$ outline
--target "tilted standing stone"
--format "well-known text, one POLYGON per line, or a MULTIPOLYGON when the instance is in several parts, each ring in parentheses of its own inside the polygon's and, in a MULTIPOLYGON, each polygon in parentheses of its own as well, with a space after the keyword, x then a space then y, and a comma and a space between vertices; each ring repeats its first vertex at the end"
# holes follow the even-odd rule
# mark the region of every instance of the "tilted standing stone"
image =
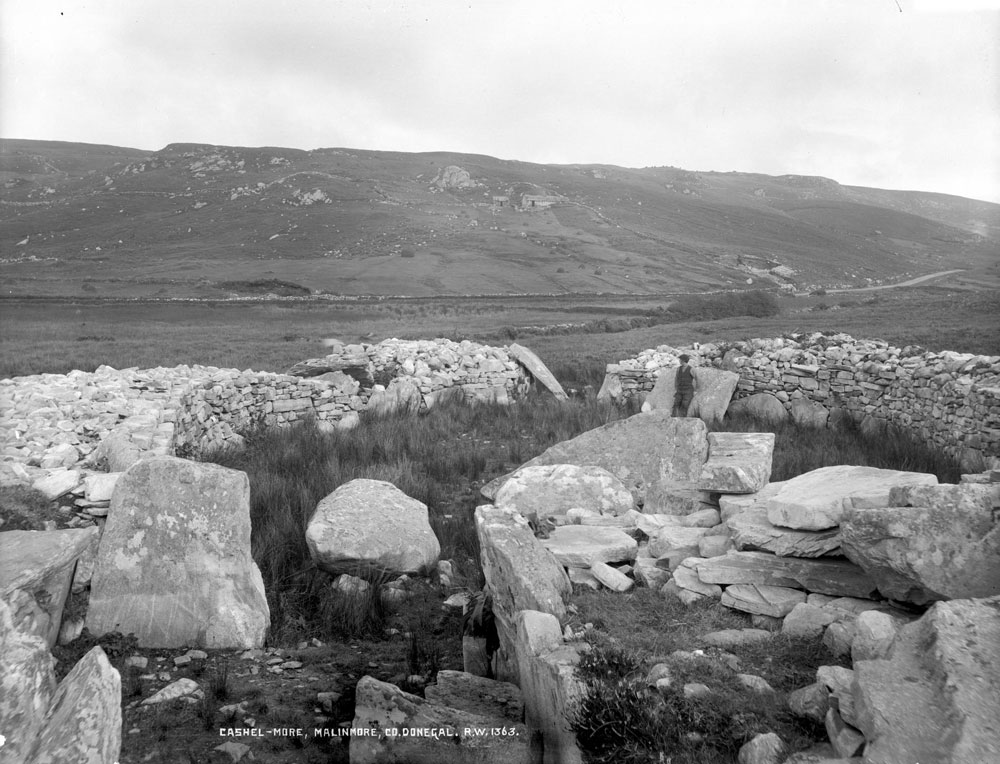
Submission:
POLYGON ((250 648, 262 646, 270 618, 261 574, 251 555, 250 540, 249 481, 245 473, 213 465, 164 456, 142 459, 126 471, 116 485, 107 522, 99 550, 86 624, 93 635, 115 631, 135 634, 141 646, 166 648, 187 645, 215 648, 250 648))

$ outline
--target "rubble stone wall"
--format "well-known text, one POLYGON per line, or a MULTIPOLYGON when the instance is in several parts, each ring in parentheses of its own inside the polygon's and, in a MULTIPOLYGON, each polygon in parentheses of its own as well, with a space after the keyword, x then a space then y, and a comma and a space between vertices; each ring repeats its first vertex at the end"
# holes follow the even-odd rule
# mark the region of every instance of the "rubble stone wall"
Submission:
POLYGON ((178 454, 192 454, 238 441, 238 432, 252 425, 278 426, 309 418, 334 425, 350 413, 364 410, 373 390, 382 390, 383 386, 363 387, 350 376, 334 373, 335 379, 294 375, 341 367, 362 369, 377 382, 388 382, 391 391, 393 380, 410 380, 425 396, 449 388, 461 388, 467 399, 508 399, 525 392, 529 380, 522 366, 507 355, 506 349, 450 340, 407 341, 392 339, 373 345, 348 345, 325 357, 297 364, 288 375, 223 370, 208 379, 194 384, 180 402, 175 419, 174 449, 178 454))
POLYGON ((756 393, 771 393, 788 408, 797 398, 806 398, 832 410, 845 410, 855 421, 891 424, 910 431, 934 445, 962 459, 1000 457, 1000 357, 950 352, 928 352, 916 346, 894 347, 881 340, 858 340, 843 334, 829 336, 817 333, 784 338, 756 339, 726 344, 708 344, 685 348, 661 346, 607 367, 608 374, 620 384, 619 400, 650 392, 662 370, 677 365, 676 355, 686 351, 696 365, 721 367, 740 373, 736 399, 756 393))

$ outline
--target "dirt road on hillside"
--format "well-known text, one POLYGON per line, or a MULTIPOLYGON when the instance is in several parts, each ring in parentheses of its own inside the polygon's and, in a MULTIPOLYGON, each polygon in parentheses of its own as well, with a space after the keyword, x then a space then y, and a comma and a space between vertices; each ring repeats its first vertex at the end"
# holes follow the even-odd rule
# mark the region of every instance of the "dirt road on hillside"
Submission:
POLYGON ((945 271, 937 272, 898 283, 875 286, 855 288, 831 289, 826 290, 827 294, 840 293, 864 292, 912 286, 940 277, 957 273, 964 272, 965 268, 945 271))

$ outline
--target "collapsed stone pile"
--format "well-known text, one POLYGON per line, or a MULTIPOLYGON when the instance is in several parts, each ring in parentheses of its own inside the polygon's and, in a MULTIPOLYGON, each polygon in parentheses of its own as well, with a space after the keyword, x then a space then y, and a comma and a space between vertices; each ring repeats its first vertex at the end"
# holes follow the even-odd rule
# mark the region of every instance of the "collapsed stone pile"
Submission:
MULTIPOLYGON (((856 671, 830 665, 819 670, 816 683, 789 696, 790 710, 826 725, 831 746, 816 752, 874 762, 979 760, 1000 753, 1000 730, 981 719, 978 704, 1000 701, 997 645, 962 650, 957 641, 962 630, 970 627, 987 639, 997 630, 996 606, 1000 604, 1000 524, 1000 486, 994 473, 965 477, 962 485, 938 485, 934 475, 848 466, 819 469, 782 483, 768 484, 773 435, 707 432, 699 419, 674 419, 657 408, 563 442, 482 490, 494 503, 476 510, 484 572, 500 632, 499 675, 522 681, 528 724, 547 730, 547 745, 564 752, 573 748, 572 735, 561 720, 567 703, 581 691, 571 673, 580 649, 572 633, 539 647, 537 635, 521 633, 526 619, 546 617, 564 623, 571 585, 625 591, 642 584, 689 604, 709 599, 751 615, 754 627, 704 635, 704 644, 723 650, 738 644, 770 640, 773 633, 823 641, 835 654, 854 659, 856 671), (891 704, 882 689, 889 659, 907 667, 921 689, 907 689, 906 709, 887 722, 879 703, 891 704), (979 683, 967 696, 942 698, 939 687, 975 673, 979 683), (918 665, 906 646, 940 634, 942 647, 918 665), (915 743, 908 744, 910 759, 895 757, 893 745, 912 730, 915 743), (939 721, 929 737, 921 726, 931 714, 939 721), (919 621, 919 607, 940 602, 919 621)), ((740 761, 759 749, 774 754, 753 761, 780 761, 786 752, 783 741, 754 738, 740 761)), ((572 761, 570 753, 552 760, 572 761)))
POLYGON ((691 356, 695 365, 720 368, 738 373, 737 399, 764 394, 774 397, 789 414, 823 425, 830 415, 845 415, 868 426, 890 424, 912 431, 931 444, 969 461, 1000 456, 1000 357, 944 352, 927 352, 916 346, 896 348, 881 340, 857 340, 845 334, 814 334, 677 348, 664 345, 607 367, 607 377, 600 396, 617 400, 649 394, 664 370, 677 366, 677 356, 683 352, 691 356))

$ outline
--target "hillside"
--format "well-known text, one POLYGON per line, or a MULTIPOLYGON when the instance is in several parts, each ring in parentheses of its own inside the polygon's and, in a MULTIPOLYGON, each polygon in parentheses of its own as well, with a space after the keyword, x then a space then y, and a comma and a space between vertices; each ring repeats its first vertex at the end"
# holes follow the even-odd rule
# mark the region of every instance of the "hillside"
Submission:
POLYGON ((795 289, 863 286, 903 280, 938 271, 964 269, 978 284, 1000 281, 996 254, 1000 233, 1000 205, 945 195, 843 186, 825 178, 689 171, 668 167, 637 169, 592 165, 541 165, 454 153, 413 154, 340 149, 243 148, 174 143, 154 153, 125 148, 27 140, 0 140, 0 273, 6 294, 220 297, 258 292, 413 295, 596 292, 653 293, 783 285, 795 289))

